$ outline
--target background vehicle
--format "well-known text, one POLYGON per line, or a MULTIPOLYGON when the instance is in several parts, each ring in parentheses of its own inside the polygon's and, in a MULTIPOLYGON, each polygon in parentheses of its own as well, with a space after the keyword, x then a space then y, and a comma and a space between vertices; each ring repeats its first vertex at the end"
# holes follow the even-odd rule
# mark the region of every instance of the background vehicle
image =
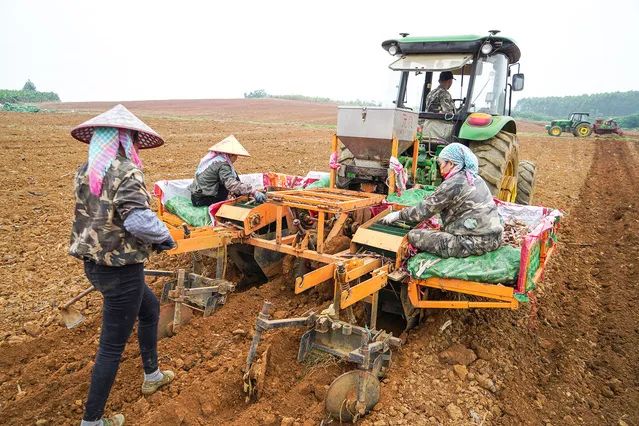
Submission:
POLYGON ((596 135, 616 134, 622 136, 623 136, 623 132, 616 121, 612 119, 607 120, 601 119, 597 119, 593 126, 593 130, 596 135))
POLYGON ((550 124, 545 126, 545 128, 550 136, 560 136, 562 132, 571 132, 576 137, 587 137, 591 135, 593 127, 589 120, 589 113, 579 112, 572 112, 568 120, 552 120, 550 124))

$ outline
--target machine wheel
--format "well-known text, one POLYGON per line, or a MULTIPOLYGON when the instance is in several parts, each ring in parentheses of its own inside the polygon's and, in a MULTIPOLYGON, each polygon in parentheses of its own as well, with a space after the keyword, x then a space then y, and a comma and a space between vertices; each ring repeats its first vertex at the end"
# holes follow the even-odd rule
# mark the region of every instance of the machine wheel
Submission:
POLYGON ((341 375, 332 382, 326 394, 325 405, 326 411, 336 420, 340 422, 356 422, 359 418, 372 410, 379 400, 381 386, 379 380, 371 373, 365 370, 352 370, 341 375))
POLYGON ((561 135, 562 131, 560 127, 558 126, 553 126, 548 130, 548 134, 551 136, 553 136, 557 137, 561 135))
POLYGON ((505 131, 501 131, 492 138, 485 141, 471 141, 469 147, 478 158, 479 162, 479 173, 488 186, 493 195, 504 201, 514 202, 516 193, 518 164, 519 160, 519 146, 516 134, 510 133, 505 131))
POLYGON ((587 137, 591 135, 592 133, 592 128, 589 124, 585 123, 579 123, 581 124, 577 125, 573 131, 573 135, 576 137, 587 137))
POLYGON ((526 205, 530 205, 532 201, 534 193, 536 180, 536 166, 532 161, 524 160, 519 162, 518 172, 517 187, 516 203, 526 205))

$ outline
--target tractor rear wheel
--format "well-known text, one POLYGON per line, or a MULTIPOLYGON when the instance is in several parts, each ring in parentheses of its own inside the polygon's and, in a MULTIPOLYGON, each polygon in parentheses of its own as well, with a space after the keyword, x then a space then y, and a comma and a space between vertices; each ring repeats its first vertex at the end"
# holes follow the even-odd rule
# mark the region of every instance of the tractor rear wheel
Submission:
POLYGON ((471 141, 469 147, 478 158, 479 162, 479 174, 486 183, 492 194, 502 200, 507 201, 514 202, 516 190, 517 182, 519 158, 519 146, 516 134, 510 133, 505 131, 501 131, 492 138, 485 141, 471 141))
POLYGON ((536 178, 536 166, 533 162, 526 160, 519 161, 518 173, 517 188, 516 203, 520 204, 529 205, 532 203, 535 188, 536 178))
POLYGON ((558 126, 553 126, 548 130, 548 134, 551 136, 553 136, 557 137, 561 135, 562 131, 562 129, 558 126))
POLYGON ((592 128, 589 124, 585 123, 581 123, 577 125, 573 131, 573 135, 576 137, 587 137, 591 135, 592 133, 592 128))

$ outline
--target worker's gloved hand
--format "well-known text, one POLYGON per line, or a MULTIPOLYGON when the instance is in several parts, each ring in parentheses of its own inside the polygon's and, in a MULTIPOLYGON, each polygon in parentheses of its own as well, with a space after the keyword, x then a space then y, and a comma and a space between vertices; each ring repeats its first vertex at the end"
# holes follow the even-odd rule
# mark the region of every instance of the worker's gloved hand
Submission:
POLYGON ((259 204, 264 203, 267 199, 266 195, 262 192, 257 190, 253 192, 252 195, 257 203, 259 204))
POLYGON ((387 215, 383 218, 382 218, 381 222, 386 225, 390 225, 395 222, 399 220, 400 220, 400 213, 401 212, 397 211, 396 212, 392 212, 387 215))
POLYGON ((169 237, 169 238, 161 243, 157 244, 153 244, 152 247, 156 252, 159 252, 172 249, 176 247, 177 247, 177 245, 175 241, 174 241, 172 237, 169 237))

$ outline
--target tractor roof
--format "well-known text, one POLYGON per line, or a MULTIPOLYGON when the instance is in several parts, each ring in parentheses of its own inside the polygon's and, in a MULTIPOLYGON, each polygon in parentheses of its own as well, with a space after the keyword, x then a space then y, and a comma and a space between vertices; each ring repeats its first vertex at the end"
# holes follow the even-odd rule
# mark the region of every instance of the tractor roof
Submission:
POLYGON ((495 35, 484 36, 472 35, 458 35, 454 36, 409 37, 387 40, 382 43, 382 47, 386 50, 395 45, 399 48, 398 53, 407 54, 450 53, 476 53, 486 41, 490 41, 493 45, 494 49, 493 53, 498 52, 504 53, 508 58, 510 63, 516 63, 520 57, 520 50, 513 40, 508 38, 495 35))

